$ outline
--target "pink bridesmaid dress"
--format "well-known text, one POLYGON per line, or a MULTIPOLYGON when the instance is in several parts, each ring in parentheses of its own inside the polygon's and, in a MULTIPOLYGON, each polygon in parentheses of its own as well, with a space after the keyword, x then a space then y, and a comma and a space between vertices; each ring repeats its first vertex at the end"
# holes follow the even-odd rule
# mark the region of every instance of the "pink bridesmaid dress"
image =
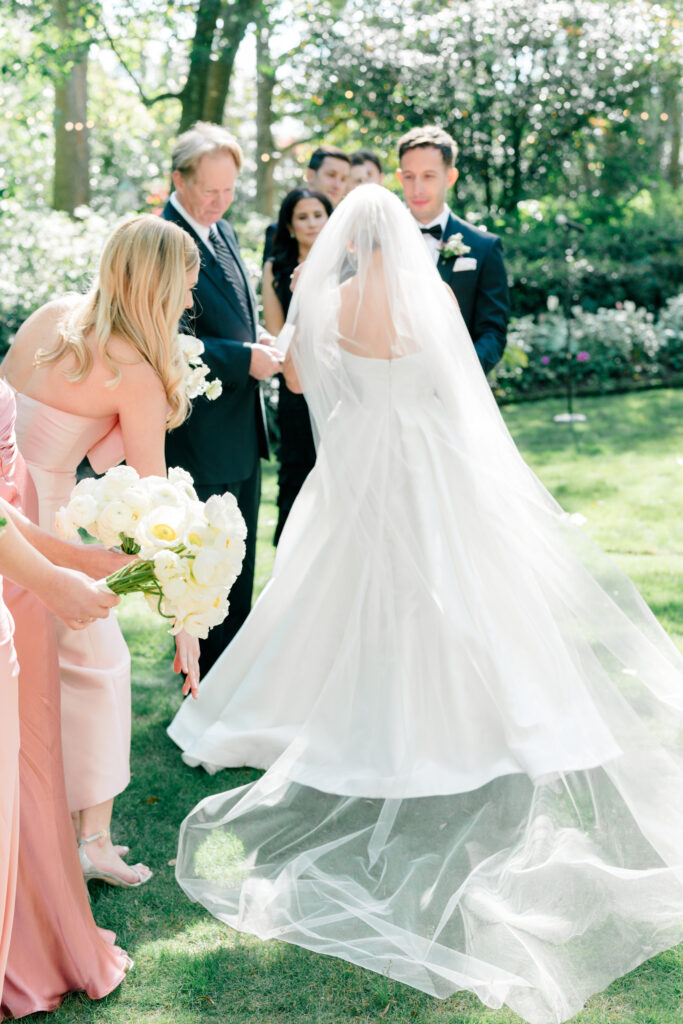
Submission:
MULTIPOLYGON (((63 752, 68 804, 71 812, 95 806, 114 797, 127 787, 129 780, 130 719, 131 711, 129 652, 115 617, 111 615, 76 633, 57 621, 57 638, 61 683, 63 752)), ((15 393, 17 409, 16 428, 17 442, 38 493, 40 527, 54 533, 56 511, 68 501, 76 479, 76 469, 87 453, 99 473, 122 460, 123 450, 117 417, 89 418, 64 412, 20 393, 15 393)))
MULTIPOLYGON (((63 771, 60 717, 60 688, 53 618, 35 596, 5 580, 5 599, 15 621, 15 645, 21 669, 19 700, 20 743, 19 758, 20 805, 19 858, 14 914, 0 1005, 0 1020, 54 1009, 69 991, 84 991, 92 998, 102 998, 119 985, 131 963, 125 953, 114 945, 114 935, 95 926, 80 866, 74 832, 67 805, 63 771)), ((13 444, 14 401, 11 389, 0 379, 0 495, 20 507, 34 520, 37 515, 37 496, 30 477, 13 444)))
POLYGON ((5 970, 9 947, 14 908, 17 868, 19 833, 19 775, 18 768, 19 746, 19 721, 17 685, 18 669, 12 637, 13 627, 12 620, 2 599, 2 582, 0 577, 0 986, 5 970))

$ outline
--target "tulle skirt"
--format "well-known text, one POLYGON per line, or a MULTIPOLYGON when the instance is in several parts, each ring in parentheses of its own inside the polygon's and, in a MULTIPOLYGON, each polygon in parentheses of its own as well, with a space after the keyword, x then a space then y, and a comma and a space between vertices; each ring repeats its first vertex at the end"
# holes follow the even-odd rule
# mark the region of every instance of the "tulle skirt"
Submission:
POLYGON ((326 427, 316 464, 290 514, 278 550, 274 575, 238 636, 201 685, 199 702, 185 702, 169 731, 189 762, 210 769, 246 764, 269 769, 262 780, 203 801, 182 824, 176 877, 187 893, 232 927, 338 956, 440 997, 468 988, 492 1008, 507 1004, 532 1024, 566 1021, 580 1010, 587 997, 649 957, 683 939, 683 659, 629 581, 578 531, 524 467, 508 487, 463 449, 417 359, 357 367, 359 403, 341 404, 326 427))

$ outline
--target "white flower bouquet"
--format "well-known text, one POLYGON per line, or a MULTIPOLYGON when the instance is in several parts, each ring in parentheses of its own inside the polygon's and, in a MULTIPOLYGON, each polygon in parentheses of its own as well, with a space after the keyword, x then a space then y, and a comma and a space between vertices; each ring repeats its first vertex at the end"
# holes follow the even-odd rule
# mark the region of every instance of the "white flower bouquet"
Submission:
POLYGON ((205 504, 198 500, 190 474, 179 468, 169 469, 167 477, 152 476, 140 478, 135 470, 127 466, 116 466, 99 479, 85 478, 73 489, 68 505, 58 510, 56 524, 60 536, 76 539, 81 529, 104 545, 140 557, 106 579, 107 586, 117 595, 141 591, 162 615, 173 620, 170 633, 184 631, 204 639, 210 628, 222 622, 228 611, 228 593, 240 572, 245 552, 246 526, 233 495, 212 496, 205 504))
POLYGON ((201 340, 191 335, 179 334, 178 341, 185 364, 185 372, 184 387, 187 397, 191 400, 205 394, 208 400, 216 400, 222 393, 222 383, 217 377, 209 382, 208 377, 210 370, 201 358, 204 351, 204 345, 201 340))

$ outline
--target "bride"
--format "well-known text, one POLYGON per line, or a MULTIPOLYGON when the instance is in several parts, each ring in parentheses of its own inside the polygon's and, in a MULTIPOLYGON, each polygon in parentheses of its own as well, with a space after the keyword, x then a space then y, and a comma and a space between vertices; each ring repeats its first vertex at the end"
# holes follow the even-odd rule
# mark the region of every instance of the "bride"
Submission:
POLYGON ((285 526, 271 579, 243 628, 205 679, 197 702, 185 701, 169 730, 187 762, 210 770, 247 764, 268 769, 258 782, 205 799, 182 825, 176 877, 187 894, 232 927, 346 959, 442 998, 466 988, 492 1008, 505 1003, 532 1024, 567 1021, 588 997, 657 952, 683 940, 683 660, 628 579, 578 531, 520 458, 491 395, 457 306, 439 276, 410 216, 390 192, 373 185, 356 188, 326 225, 301 273, 288 321, 296 328, 287 364, 289 385, 305 390, 319 455, 285 526))

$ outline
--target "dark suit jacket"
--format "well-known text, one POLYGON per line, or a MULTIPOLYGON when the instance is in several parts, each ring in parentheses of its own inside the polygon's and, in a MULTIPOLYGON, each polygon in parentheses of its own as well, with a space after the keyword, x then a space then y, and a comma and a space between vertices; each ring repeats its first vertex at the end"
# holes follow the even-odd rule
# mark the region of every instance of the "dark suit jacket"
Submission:
POLYGON ((269 454, 264 406, 258 382, 249 375, 251 353, 247 345, 257 341, 258 324, 256 302, 239 250, 234 229, 223 219, 216 225, 244 279, 249 303, 243 303, 228 282, 216 258, 169 201, 161 215, 180 226, 192 236, 200 249, 201 265, 198 283, 194 291, 194 308, 186 313, 187 322, 182 329, 199 337, 205 345, 204 360, 211 372, 210 378, 218 377, 223 382, 223 394, 212 402, 203 396, 194 400, 192 411, 186 422, 167 435, 166 456, 168 465, 185 467, 199 484, 237 482, 249 478, 256 469, 259 457, 267 458, 269 454))
POLYGON ((472 250, 464 258, 476 260, 476 269, 457 270, 457 258, 440 255, 437 268, 442 278, 451 288, 459 303, 461 312, 473 340, 476 351, 485 372, 491 370, 501 358, 505 347, 510 304, 501 241, 497 236, 473 227, 449 211, 449 217, 443 236, 445 242, 452 234, 461 233, 465 244, 472 250))

